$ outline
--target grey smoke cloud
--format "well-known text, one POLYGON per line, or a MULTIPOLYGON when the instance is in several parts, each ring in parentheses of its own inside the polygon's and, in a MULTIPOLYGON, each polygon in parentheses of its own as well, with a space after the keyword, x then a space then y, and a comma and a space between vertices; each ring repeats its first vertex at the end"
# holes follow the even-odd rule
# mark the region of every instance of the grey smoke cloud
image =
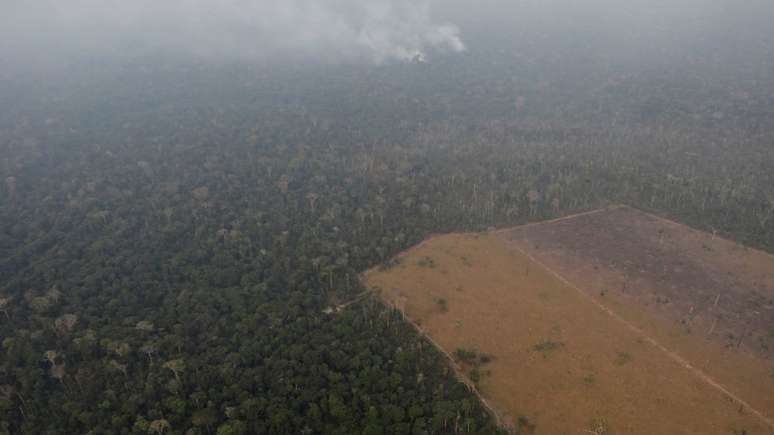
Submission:
POLYGON ((458 28, 452 24, 434 20, 428 0, 112 0, 7 0, 0 4, 0 54, 29 55, 43 56, 66 53, 117 52, 156 49, 187 52, 205 56, 228 56, 267 59, 289 56, 336 60, 403 61, 425 56, 429 52, 459 52, 466 49, 458 28))

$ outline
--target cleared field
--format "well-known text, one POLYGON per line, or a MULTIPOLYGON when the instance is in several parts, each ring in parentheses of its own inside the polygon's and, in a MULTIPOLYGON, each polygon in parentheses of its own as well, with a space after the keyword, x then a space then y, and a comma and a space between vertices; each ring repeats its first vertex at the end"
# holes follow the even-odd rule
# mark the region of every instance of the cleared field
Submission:
MULTIPOLYGON (((770 317, 771 288, 774 258, 763 253, 739 248, 731 243, 627 208, 617 208, 546 223, 484 234, 454 234, 432 238, 399 256, 397 266, 369 271, 363 277, 367 286, 379 289, 382 299, 400 309, 448 354, 461 348, 492 356, 491 362, 477 362, 478 390, 504 419, 526 431, 542 434, 773 434, 774 408, 774 365, 755 339, 766 334, 765 314, 756 314, 755 322, 742 321, 742 341, 724 338, 739 323, 724 318, 749 307, 736 300, 752 290, 763 298, 753 306, 770 317), (742 273, 733 283, 754 282, 758 287, 715 288, 691 278, 716 273, 725 276, 742 273), (704 267, 716 268, 708 257, 733 248, 733 262, 725 268, 702 273, 704 267), (651 238, 649 225, 656 225, 656 247, 669 250, 669 256, 636 238, 639 233, 651 238), (652 281, 637 274, 661 270, 666 262, 673 268, 652 281), (630 240, 610 232, 613 221, 630 240), (718 303, 716 293, 706 300, 696 295, 721 291, 718 303), (672 279, 684 271, 689 278, 672 279), (690 312, 690 321, 681 321, 690 312)), ((472 363, 459 363, 456 368, 468 377, 474 367, 472 363)))

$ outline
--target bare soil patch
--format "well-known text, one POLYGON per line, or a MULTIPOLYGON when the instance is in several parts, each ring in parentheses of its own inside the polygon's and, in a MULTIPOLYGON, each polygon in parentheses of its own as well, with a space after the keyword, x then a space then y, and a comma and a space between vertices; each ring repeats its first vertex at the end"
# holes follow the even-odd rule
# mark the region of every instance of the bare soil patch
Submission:
POLYGON ((557 221, 520 227, 498 233, 511 241, 572 282, 604 293, 619 294, 681 324, 685 332, 712 338, 729 348, 743 348, 765 359, 774 359, 774 256, 629 207, 616 207, 557 221))
POLYGON ((555 221, 484 234, 454 234, 432 238, 399 256, 397 266, 369 271, 362 277, 369 288, 378 288, 383 300, 399 308, 441 348, 453 356, 458 349, 475 350, 477 358, 459 361, 455 367, 467 377, 478 378, 477 387, 486 400, 516 428, 540 434, 774 434, 774 367, 768 350, 758 344, 770 326, 774 257, 628 208, 617 208, 555 221))

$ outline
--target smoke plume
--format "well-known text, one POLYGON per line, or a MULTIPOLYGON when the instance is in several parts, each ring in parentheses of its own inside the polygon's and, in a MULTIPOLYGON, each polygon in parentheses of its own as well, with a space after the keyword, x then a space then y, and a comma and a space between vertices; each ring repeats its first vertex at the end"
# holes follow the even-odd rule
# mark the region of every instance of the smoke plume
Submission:
POLYGON ((434 52, 459 52, 465 49, 456 26, 434 20, 427 0, 132 0, 6 0, 0 10, 0 56, 41 56, 104 53, 120 54, 154 50, 177 52, 205 56, 267 59, 287 57, 310 58, 335 61, 346 60, 366 60, 379 63, 394 60, 413 60, 434 52))

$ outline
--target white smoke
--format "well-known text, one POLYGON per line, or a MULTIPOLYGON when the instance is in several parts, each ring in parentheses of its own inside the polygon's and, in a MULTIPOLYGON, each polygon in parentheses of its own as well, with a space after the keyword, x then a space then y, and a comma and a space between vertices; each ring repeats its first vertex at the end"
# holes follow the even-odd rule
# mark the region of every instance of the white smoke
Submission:
POLYGON ((90 52, 107 50, 115 53, 136 49, 155 49, 187 52, 208 56, 256 57, 266 59, 288 56, 341 60, 366 59, 377 62, 423 58, 430 52, 459 52, 465 49, 456 26, 437 22, 432 18, 428 0, 67 0, 6 0, 0 8, 0 54, 10 52, 18 53, 68 51, 90 52))

